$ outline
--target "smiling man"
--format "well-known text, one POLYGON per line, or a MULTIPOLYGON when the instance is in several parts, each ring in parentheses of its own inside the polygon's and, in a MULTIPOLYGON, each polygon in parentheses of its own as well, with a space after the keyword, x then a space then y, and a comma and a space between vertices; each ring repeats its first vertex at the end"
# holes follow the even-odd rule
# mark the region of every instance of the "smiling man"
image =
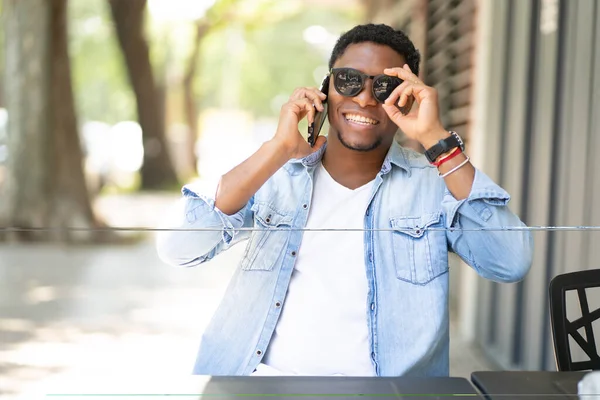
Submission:
POLYGON ((499 282, 514 282, 523 278, 531 266, 532 238, 527 230, 507 231, 488 228, 524 225, 508 208, 509 195, 470 163, 458 134, 445 130, 439 119, 437 92, 418 78, 419 54, 405 34, 385 25, 359 25, 341 36, 332 53, 325 95, 315 88, 298 88, 282 108, 276 134, 253 155, 222 177, 215 197, 204 196, 185 186, 176 228, 192 229, 160 233, 157 244, 160 257, 171 265, 194 266, 206 262, 242 239, 249 239, 244 254, 221 303, 203 337, 194 372, 209 375, 254 375, 445 376, 449 370, 448 251, 454 251, 482 277, 499 282), (321 111, 327 102, 330 127, 327 137, 319 136, 312 148, 302 137, 297 126, 304 117, 313 122, 316 110, 321 111), (425 156, 401 147, 393 140, 398 128, 425 147, 425 156))

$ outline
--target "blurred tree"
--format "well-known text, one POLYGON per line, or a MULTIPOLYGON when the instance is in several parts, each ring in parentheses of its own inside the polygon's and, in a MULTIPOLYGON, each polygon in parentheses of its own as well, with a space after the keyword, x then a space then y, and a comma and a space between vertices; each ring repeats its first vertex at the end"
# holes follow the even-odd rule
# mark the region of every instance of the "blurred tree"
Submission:
MULTIPOLYGON (((3 77, 4 75, 5 63, 4 52, 5 48, 4 37, 4 33, 3 29, 0 29, 0 77, 3 77)), ((0 109, 4 107, 4 81, 0 78, 0 109)), ((3 0, 0 0, 0 20, 2 20, 4 16, 3 9, 3 0)))
POLYGON ((110 10, 110 6, 106 0, 76 0, 69 2, 68 8, 69 22, 69 47, 72 63, 72 76, 78 114, 82 122, 97 121, 113 125, 123 121, 137 120, 135 96, 128 79, 126 67, 122 60, 122 52, 117 38, 114 32, 114 25, 110 10))
POLYGON ((183 98, 186 122, 188 129, 188 133, 186 143, 186 148, 188 152, 186 159, 190 163, 186 168, 189 174, 193 174, 196 170, 197 161, 196 148, 196 142, 198 134, 198 114, 196 97, 194 93, 194 84, 199 67, 199 57, 202 41, 211 28, 210 20, 202 19, 196 22, 195 37, 192 48, 185 70, 182 84, 183 90, 183 98))
MULTIPOLYGON (((355 4, 351 7, 311 2, 310 7, 301 1, 259 0, 217 0, 198 21, 168 19, 148 1, 149 16, 145 36, 150 53, 154 83, 158 88, 165 87, 167 102, 164 125, 171 149, 178 157, 172 159, 181 179, 188 179, 191 171, 195 174, 194 143, 201 132, 197 125, 202 111, 211 107, 241 108, 257 117, 270 119, 278 116, 281 99, 287 98, 293 89, 300 85, 317 85, 324 72, 332 41, 341 32, 358 22, 361 9, 355 4), (329 32, 323 43, 309 43, 303 36, 304 30, 316 24, 329 32), (230 46, 236 43, 244 42, 238 50, 230 46)), ((97 121, 114 124, 124 120, 136 119, 136 98, 129 80, 126 63, 121 61, 122 53, 116 34, 109 1, 105 0, 70 1, 70 46, 73 62, 73 79, 78 109, 82 122, 97 121)))
POLYGON ((149 47, 144 34, 144 23, 147 0, 109 0, 111 11, 115 25, 118 39, 127 66, 128 76, 136 97, 138 119, 143 131, 144 161, 141 171, 141 189, 163 189, 177 183, 177 177, 169 155, 165 133, 164 112, 164 93, 155 80, 150 58, 149 47))
POLYGON ((281 106, 297 86, 318 86, 327 69, 327 63, 332 47, 340 33, 350 28, 359 21, 355 8, 313 7, 304 6, 293 10, 280 9, 285 7, 286 2, 277 2, 267 10, 261 9, 257 12, 248 16, 242 23, 244 36, 242 51, 238 51, 230 46, 233 28, 210 32, 203 41, 202 58, 205 66, 196 83, 195 92, 204 94, 200 98, 202 108, 229 107, 237 101, 240 108, 248 111, 257 117, 276 118, 281 106), (312 43, 305 39, 306 30, 312 27, 322 27, 320 41, 312 43), (227 93, 225 83, 235 81, 239 86, 238 90, 240 98, 232 98, 232 93, 227 93))
MULTIPOLYGON (((9 157, 7 175, 0 202, 0 219, 5 226, 25 228, 65 228, 70 227, 93 228, 98 225, 91 207, 82 167, 82 155, 77 128, 70 74, 70 63, 67 46, 67 0, 5 0, 3 6, 6 49, 6 72, 5 76, 6 102, 9 115, 8 138, 9 157)), ((60 229, 47 232, 17 232, 17 239, 90 239, 90 233, 86 232, 76 235, 71 231, 60 229)))
POLYGON ((185 70, 182 82, 186 123, 188 127, 187 148, 189 153, 187 159, 191 164, 186 168, 190 171, 196 171, 197 159, 195 150, 195 146, 198 135, 198 93, 194 93, 194 87, 200 66, 200 51, 204 40, 208 34, 217 29, 221 28, 231 21, 234 16, 235 7, 240 3, 240 0, 218 0, 209 8, 204 17, 195 22, 195 36, 185 70))

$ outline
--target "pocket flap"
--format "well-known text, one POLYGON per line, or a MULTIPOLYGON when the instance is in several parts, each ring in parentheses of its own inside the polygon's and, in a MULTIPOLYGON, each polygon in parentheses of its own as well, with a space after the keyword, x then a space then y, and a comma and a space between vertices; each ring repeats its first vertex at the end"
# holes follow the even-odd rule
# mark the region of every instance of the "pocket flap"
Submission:
POLYGON ((272 207, 264 203, 255 203, 251 209, 253 211, 256 218, 261 224, 270 227, 291 226, 293 219, 291 215, 280 212, 276 210, 272 207))
POLYGON ((421 216, 401 216, 390 218, 390 224, 392 228, 400 233, 406 234, 416 238, 422 237, 427 228, 440 222, 442 213, 440 212, 422 214, 421 216))

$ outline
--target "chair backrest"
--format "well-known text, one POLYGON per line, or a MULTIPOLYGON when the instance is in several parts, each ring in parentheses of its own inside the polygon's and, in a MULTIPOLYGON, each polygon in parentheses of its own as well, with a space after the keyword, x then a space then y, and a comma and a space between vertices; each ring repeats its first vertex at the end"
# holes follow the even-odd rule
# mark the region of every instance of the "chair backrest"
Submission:
POLYGON ((596 345, 593 322, 600 319, 600 308, 590 310, 586 289, 600 287, 600 270, 596 269, 568 273, 556 276, 551 280, 549 288, 551 325, 553 335, 555 355, 558 371, 573 371, 596 370, 600 369, 600 357, 596 345), (567 291, 575 291, 579 302, 581 316, 572 320, 567 319, 567 291), (574 341, 579 346, 581 350, 590 359, 586 361, 573 361, 573 351, 570 344, 574 341), (585 338, 578 330, 585 332, 585 338), (573 341, 568 340, 570 335, 573 341))

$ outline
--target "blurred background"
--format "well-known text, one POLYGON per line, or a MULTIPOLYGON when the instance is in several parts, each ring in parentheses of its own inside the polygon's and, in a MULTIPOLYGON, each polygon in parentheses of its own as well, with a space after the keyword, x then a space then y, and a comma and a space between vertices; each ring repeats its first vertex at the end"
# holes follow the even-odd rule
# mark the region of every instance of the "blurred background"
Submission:
MULTIPOLYGON (((29 0, 0 0, 0 227, 0 397, 24 398, 53 379, 75 377, 189 374, 202 332, 221 296, 244 247, 237 246, 205 266, 190 270, 168 268, 157 259, 150 228, 156 227, 168 206, 178 198, 181 184, 193 181, 210 189, 219 176, 243 160, 274 134, 279 109, 296 86, 318 86, 327 69, 328 57, 338 35, 359 23, 382 22, 406 31, 423 55, 422 79, 439 90, 443 123, 465 137, 472 162, 512 194, 511 207, 534 230, 535 252, 533 268, 523 283, 500 285, 485 281, 455 258, 451 268, 451 375, 468 377, 473 369, 555 369, 548 311, 548 282, 559 273, 596 267, 600 254, 599 230, 549 229, 556 226, 600 226, 600 173, 596 166, 600 160, 600 0, 29 0)), ((401 144, 421 150, 399 133, 401 144)))

